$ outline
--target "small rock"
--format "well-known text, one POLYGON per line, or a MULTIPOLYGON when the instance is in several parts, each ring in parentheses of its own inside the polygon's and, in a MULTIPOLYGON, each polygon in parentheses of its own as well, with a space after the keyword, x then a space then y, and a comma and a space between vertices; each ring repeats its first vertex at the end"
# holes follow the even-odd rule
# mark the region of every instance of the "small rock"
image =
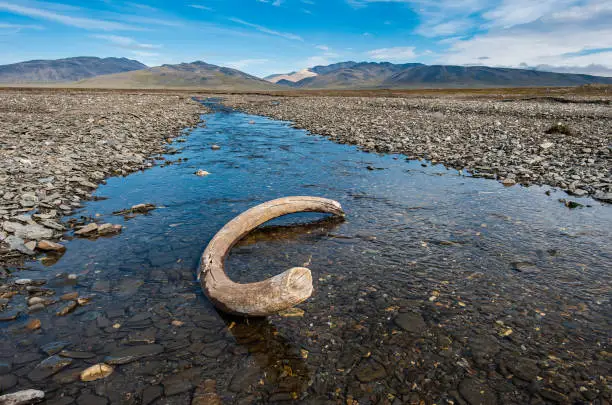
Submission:
POLYGON ((106 378, 111 375, 114 370, 112 366, 102 363, 91 366, 81 372, 80 377, 81 381, 88 382, 106 378))
POLYGON ((150 345, 145 345, 123 348, 111 354, 104 359, 105 363, 113 365, 120 365, 127 364, 142 358, 158 355, 164 351, 162 345, 152 344, 150 345))
POLYGON ((516 181, 512 179, 508 178, 505 178, 502 182, 503 185, 506 186, 512 186, 516 184, 516 181))
POLYGON ((108 235, 117 234, 121 232, 122 230, 122 225, 107 223, 104 224, 99 226, 97 230, 98 234, 101 235, 108 235))
POLYGON ((405 331, 416 334, 424 331, 427 327, 427 326, 421 315, 416 313, 410 312, 405 313, 400 313, 394 320, 395 324, 401 328, 405 331))
POLYGON ((83 235, 88 235, 98 231, 98 225, 95 223, 91 223, 76 231, 75 230, 75 234, 80 236, 83 235))
POLYGON ((149 386, 143 390, 142 397, 142 405, 149 405, 151 404, 163 395, 163 388, 160 386, 149 386))
POLYGON ((65 316, 67 315, 76 309, 78 305, 77 302, 71 302, 59 310, 56 314, 58 316, 65 316))
POLYGON ((89 394, 81 394, 77 399, 77 405, 107 405, 109 401, 105 398, 100 396, 89 394))
POLYGON ((75 300, 77 299, 79 295, 78 292, 72 292, 64 294, 60 297, 60 300, 65 301, 70 301, 75 300))
POLYGON ((28 255, 33 255, 35 254, 34 250, 29 248, 24 242, 24 240, 14 235, 10 235, 3 241, 8 245, 10 250, 15 250, 21 253, 28 255))
POLYGON ((497 399, 494 391, 487 385, 473 378, 469 378, 463 380, 459 385, 459 392, 464 399, 471 405, 497 405, 497 399))
POLYGON ((45 240, 41 240, 38 244, 37 247, 39 250, 48 251, 62 252, 66 250, 66 247, 60 244, 53 242, 45 240))
POLYGON ((611 203, 612 203, 612 192, 610 193, 599 192, 594 195, 595 200, 596 199, 604 202, 611 203))
POLYGON ((219 145, 215 144, 214 143, 211 147, 212 150, 218 150, 222 148, 219 145))
POLYGON ((201 177, 208 176, 210 173, 204 170, 201 169, 194 173, 196 174, 196 175, 201 177))
POLYGON ((367 383, 373 381, 386 377, 387 373, 384 367, 379 363, 373 360, 368 360, 359 367, 356 372, 356 376, 359 381, 363 383, 367 383))
POLYGON ((0 396, 0 404, 5 405, 22 405, 33 404, 39 402, 43 400, 45 396, 45 392, 38 390, 30 389, 0 396))
POLYGON ((44 220, 40 223, 44 226, 51 229, 59 231, 64 231, 65 229, 66 228, 62 225, 56 222, 49 220, 44 220))
POLYGON ((63 358, 59 356, 55 355, 44 360, 40 363, 28 374, 28 378, 34 382, 41 381, 57 373, 71 364, 72 360, 68 358, 63 358))
POLYGON ((192 405, 221 405, 222 403, 221 399, 216 391, 216 381, 211 379, 207 379, 201 384, 196 388, 191 404, 192 405))
POLYGON ((33 318, 35 319, 31 319, 26 325, 26 328, 29 330, 37 330, 41 328, 41 322, 39 319, 33 318))
POLYGON ((150 211, 155 210, 157 207, 153 204, 145 203, 147 204, 138 204, 131 207, 131 212, 136 213, 146 213, 150 211))

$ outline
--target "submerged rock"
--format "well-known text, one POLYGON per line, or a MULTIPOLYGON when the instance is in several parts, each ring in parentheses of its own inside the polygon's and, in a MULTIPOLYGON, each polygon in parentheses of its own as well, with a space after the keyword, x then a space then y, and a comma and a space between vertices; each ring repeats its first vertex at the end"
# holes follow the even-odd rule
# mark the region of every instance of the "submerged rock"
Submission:
POLYGON ((156 344, 136 346, 123 348, 111 354, 104 359, 105 363, 112 365, 118 365, 127 364, 145 357, 154 356, 163 352, 163 346, 156 344))
POLYGON ((428 327, 420 314, 409 312, 404 313, 400 313, 394 320, 395 324, 405 331, 408 332, 417 334, 422 332, 428 327))
POLYGON ((86 369, 81 372, 80 377, 81 381, 88 382, 106 378, 111 375, 114 370, 113 367, 103 363, 101 363, 92 366, 86 369))

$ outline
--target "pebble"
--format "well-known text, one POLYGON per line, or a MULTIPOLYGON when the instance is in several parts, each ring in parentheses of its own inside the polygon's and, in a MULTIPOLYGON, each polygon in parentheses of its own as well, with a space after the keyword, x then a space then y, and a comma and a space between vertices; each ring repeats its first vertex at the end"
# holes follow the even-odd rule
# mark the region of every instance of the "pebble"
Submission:
MULTIPOLYGON (((61 217, 81 205, 80 200, 89 198, 92 190, 108 176, 123 175, 151 166, 149 156, 164 152, 167 148, 161 141, 178 135, 180 130, 198 123, 204 106, 188 97, 165 94, 135 94, 104 92, 59 92, 10 90, 0 94, 0 109, 3 113, 3 119, 0 123, 0 216, 0 227, 13 236, 25 240, 54 240, 64 232, 64 226, 60 223, 61 217)), ((11 238, 11 252, 18 252, 24 255, 34 254, 11 238)))
POLYGON ((40 250, 45 251, 49 251, 62 252, 66 250, 66 247, 58 243, 53 242, 45 240, 40 240, 42 241, 38 242, 37 248, 40 250))
POLYGON ((142 345, 123 348, 107 356, 104 360, 105 363, 112 365, 118 365, 127 364, 140 359, 157 355, 163 352, 163 346, 155 344, 151 344, 149 345, 142 345))
POLYGON ((490 387, 478 380, 473 378, 463 379, 459 385, 459 392, 463 398, 471 405, 495 405, 498 403, 496 395, 494 391, 490 387))
POLYGON ((410 312, 402 313, 398 314, 394 321, 396 325, 405 331, 411 333, 417 334, 421 333, 426 330, 427 326, 421 315, 416 313, 410 312))
POLYGON ((42 401, 46 395, 43 391, 31 389, 27 389, 29 390, 25 390, 0 396, 0 404, 5 405, 24 405, 33 404, 42 401))
POLYGON ((56 314, 58 316, 65 316, 69 314, 76 309, 78 305, 77 302, 70 302, 65 306, 60 309, 56 314))
POLYGON ((81 372, 80 377, 81 381, 88 382, 94 381, 96 380, 103 379, 111 375, 114 370, 113 367, 103 363, 101 363, 92 366, 86 369, 81 372))
POLYGON ((26 328, 29 330, 37 330, 41 328, 41 321, 38 319, 32 319, 26 324, 26 328))
POLYGON ((83 236, 91 234, 97 232, 99 226, 95 223, 91 223, 86 225, 80 229, 76 231, 75 232, 76 235, 83 236))

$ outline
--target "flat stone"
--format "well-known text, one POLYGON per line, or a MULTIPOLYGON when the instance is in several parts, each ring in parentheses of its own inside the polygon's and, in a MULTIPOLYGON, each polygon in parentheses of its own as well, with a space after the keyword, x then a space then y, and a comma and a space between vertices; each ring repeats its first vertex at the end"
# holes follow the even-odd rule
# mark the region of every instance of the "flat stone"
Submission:
POLYGON ((99 226, 95 223, 91 223, 76 231, 75 230, 75 234, 80 236, 87 235, 97 232, 99 226))
POLYGON ((69 302, 68 304, 63 307, 58 311, 57 311, 56 315, 61 316, 65 316, 69 314, 75 310, 78 306, 77 302, 69 302))
POLYGON ((57 342, 52 342, 45 345, 41 347, 41 350, 45 353, 50 356, 54 355, 62 351, 62 350, 70 345, 70 342, 62 341, 55 341, 57 342))
POLYGON ((45 240, 41 240, 37 245, 37 249, 44 251, 49 251, 62 252, 66 250, 65 246, 58 243, 53 242, 45 240))
POLYGON ((402 329, 407 332, 416 334, 421 333, 426 330, 427 326, 421 315, 416 313, 410 312, 402 313, 398 314, 393 322, 402 329))
POLYGON ((537 364, 537 361, 531 359, 520 357, 514 357, 509 359, 507 365, 508 369, 516 376, 521 379, 527 381, 535 381, 540 372, 540 370, 537 364))
POLYGON ((145 345, 123 348, 111 354, 104 359, 104 362, 111 365, 118 365, 127 364, 140 359, 157 355, 163 352, 163 346, 156 344, 149 345, 145 345))
POLYGON ((369 359, 361 364, 356 371, 356 376, 359 381, 363 383, 366 383, 384 378, 387 374, 385 368, 379 363, 373 360, 369 359))
POLYGON ((64 231, 65 229, 66 228, 62 225, 54 221, 50 220, 44 220, 40 223, 44 226, 51 229, 59 231, 64 231))
POLYGON ((10 250, 15 250, 26 255, 33 255, 35 254, 34 250, 28 247, 25 243, 23 239, 17 236, 11 235, 6 237, 4 241, 9 247, 10 250))
POLYGON ((41 381, 57 373, 72 363, 72 359, 60 357, 61 356, 54 355, 44 360, 40 363, 28 374, 28 378, 34 382, 41 381))
POLYGON ((143 390, 142 397, 142 405, 149 405, 151 404, 163 395, 163 388, 160 386, 149 386, 143 390))
POLYGON ((0 312, 0 322, 12 321, 16 319, 21 315, 20 311, 14 310, 9 310, 11 311, 6 311, 0 312))
MULTIPOLYGON (((4 375, 0 375, 0 392, 4 392, 17 385, 18 380, 16 376, 12 374, 6 374, 4 375)), ((1 405, 3 403, 1 402, 0 402, 1 405)))
POLYGON ((97 230, 98 234, 101 235, 108 235, 117 234, 121 232, 122 230, 122 226, 109 223, 105 223, 105 224, 99 226, 97 230))
POLYGON ((5 405, 24 405, 33 404, 39 402, 43 400, 45 396, 45 392, 38 390, 30 389, 0 396, 0 404, 5 405))
POLYGON ((464 399, 471 405, 497 405, 497 398, 495 392, 486 384, 474 378, 463 379, 459 385, 459 392, 464 399))
POLYGON ((162 381, 164 388, 164 392, 165 396, 171 396, 179 394, 190 391, 193 387, 193 384, 188 380, 186 380, 180 377, 172 376, 162 381))
POLYGON ((95 395, 89 394, 81 394, 77 399, 77 404, 80 405, 106 405, 108 404, 108 400, 106 398, 95 395))
POLYGON ((7 232, 14 233, 14 235, 20 238, 28 240, 37 240, 48 239, 53 237, 53 230, 49 229, 37 224, 33 224, 23 225, 19 223, 15 222, 4 222, 3 227, 7 232))
POLYGON ((85 352, 75 351, 63 350, 58 353, 62 357, 66 357, 74 359, 88 359, 96 357, 96 354, 91 352, 85 352))
POLYGON ((12 364, 7 362, 0 362, 0 375, 8 374, 12 369, 12 364))

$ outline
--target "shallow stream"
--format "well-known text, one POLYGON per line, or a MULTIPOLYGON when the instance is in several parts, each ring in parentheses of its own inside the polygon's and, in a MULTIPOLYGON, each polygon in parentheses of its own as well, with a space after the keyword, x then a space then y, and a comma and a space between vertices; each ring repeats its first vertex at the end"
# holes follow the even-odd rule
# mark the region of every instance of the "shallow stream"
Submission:
MULTIPOLYGON (((504 187, 495 181, 474 178, 426 162, 408 161, 401 155, 375 155, 292 128, 290 124, 228 110, 211 103, 215 110, 204 117, 206 124, 184 135, 173 145, 181 153, 165 155, 157 167, 122 178, 111 178, 95 192, 101 200, 88 202, 75 216, 124 225, 121 235, 94 240, 74 239, 66 243, 68 250, 59 260, 44 258, 18 273, 19 278, 45 279, 57 296, 74 291, 93 300, 66 316, 56 316, 64 301, 0 326, 0 391, 41 387, 51 403, 189 404, 196 386, 211 378, 223 404, 277 403, 372 404, 447 404, 610 403, 609 387, 611 322, 612 208, 587 198, 574 200, 588 206, 571 210, 557 201, 566 194, 540 187, 504 187), (203 295, 195 278, 199 257, 209 240, 228 221, 246 209, 267 200, 290 195, 324 196, 341 202, 348 216, 344 222, 326 220, 299 226, 288 225, 322 219, 322 215, 293 215, 252 234, 232 251, 227 271, 235 281, 259 281, 294 266, 306 265, 313 271, 315 294, 290 315, 248 320, 219 315, 203 295), (88 383, 77 380, 82 369, 110 359, 120 363, 108 378, 88 383), (160 208, 128 219, 112 213, 139 203, 154 203, 160 208), (23 328, 31 318, 40 318, 42 329, 32 332, 23 328), (46 358, 64 349, 63 354, 41 365, 46 358), (199 168, 211 173, 203 178, 194 174, 199 168)), ((26 295, 14 297, 11 305, 27 314, 26 295)))

